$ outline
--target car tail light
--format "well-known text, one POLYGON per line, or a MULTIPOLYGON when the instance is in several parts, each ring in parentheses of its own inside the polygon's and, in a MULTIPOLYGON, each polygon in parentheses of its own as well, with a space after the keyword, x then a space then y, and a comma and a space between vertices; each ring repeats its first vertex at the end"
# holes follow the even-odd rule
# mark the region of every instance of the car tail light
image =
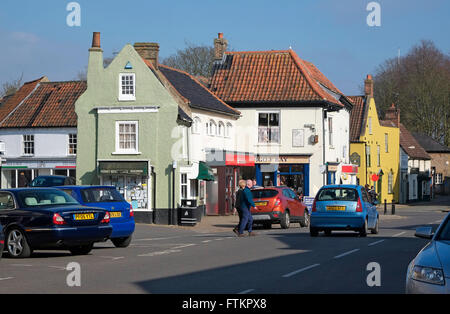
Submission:
POLYGON ((54 213, 53 218, 53 223, 56 225, 62 225, 66 224, 66 223, 62 217, 57 213, 54 213))
POLYGON ((130 206, 130 217, 134 217, 134 213, 131 203, 130 206))
POLYGON ((106 212, 104 217, 101 222, 101 223, 105 223, 105 224, 110 222, 110 216, 109 212, 106 212))
POLYGON ((362 212, 362 206, 360 198, 358 198, 356 209, 356 212, 362 212))
POLYGON ((0 244, 4 245, 4 240, 0 240, 0 244))
POLYGON ((317 211, 316 206, 316 199, 314 199, 312 207, 312 212, 316 212, 317 211))

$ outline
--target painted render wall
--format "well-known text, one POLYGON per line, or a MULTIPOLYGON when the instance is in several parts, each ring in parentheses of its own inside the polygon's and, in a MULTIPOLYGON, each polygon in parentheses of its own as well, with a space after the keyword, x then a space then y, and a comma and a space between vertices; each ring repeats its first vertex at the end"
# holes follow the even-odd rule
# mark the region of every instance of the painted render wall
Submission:
MULTIPOLYGON (((171 176, 172 162, 171 151, 178 139, 171 136, 173 129, 177 127, 178 105, 131 45, 127 44, 107 68, 103 68, 103 54, 101 50, 93 48, 90 52, 88 71, 87 90, 76 102, 76 111, 78 118, 78 147, 77 170, 77 184, 100 184, 97 172, 97 160, 149 160, 156 174, 156 208, 166 209, 170 207, 172 191, 171 176), (115 124, 117 120, 124 121, 138 121, 139 125, 138 144, 139 154, 115 154, 115 124), (119 101, 119 73, 135 73, 136 95, 136 101, 119 101), (159 106, 158 112, 141 113, 99 114, 95 107, 131 107, 133 106, 159 106), (128 63, 132 65, 133 69, 124 69, 128 63)), ((175 182, 176 201, 179 198, 179 183, 175 182)), ((179 177, 177 170, 175 178, 179 177)))

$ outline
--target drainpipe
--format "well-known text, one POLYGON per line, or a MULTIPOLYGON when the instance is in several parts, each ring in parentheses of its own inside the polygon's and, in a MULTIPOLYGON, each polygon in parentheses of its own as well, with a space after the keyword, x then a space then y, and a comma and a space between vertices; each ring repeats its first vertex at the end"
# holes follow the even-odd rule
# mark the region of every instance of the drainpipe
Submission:
MULTIPOLYGON (((325 143, 326 145, 325 136, 325 120, 327 117, 327 113, 325 109, 326 108, 322 108, 322 124, 323 142, 323 165, 325 166, 326 162, 326 158, 325 143)), ((322 176, 323 176, 323 185, 326 185, 326 177, 327 171, 325 171, 322 176)))

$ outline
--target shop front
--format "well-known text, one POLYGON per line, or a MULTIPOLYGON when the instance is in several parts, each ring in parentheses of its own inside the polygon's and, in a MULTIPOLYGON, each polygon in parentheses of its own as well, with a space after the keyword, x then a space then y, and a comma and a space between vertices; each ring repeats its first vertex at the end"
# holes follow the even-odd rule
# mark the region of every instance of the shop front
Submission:
POLYGON ((233 213, 235 200, 235 192, 237 191, 238 181, 243 177, 241 173, 242 169, 254 168, 255 164, 255 158, 253 154, 236 152, 213 150, 207 151, 207 165, 212 168, 215 177, 215 181, 208 181, 206 187, 207 198, 206 199, 206 215, 229 215, 233 213))
POLYGON ((255 160, 255 178, 258 186, 287 186, 291 188, 299 194, 308 196, 310 192, 310 163, 309 161, 310 155, 258 155, 255 160))
POLYGON ((115 186, 127 202, 132 205, 133 210, 140 211, 151 210, 150 193, 150 187, 151 185, 149 171, 150 167, 148 161, 98 161, 98 169, 101 185, 115 186))
POLYGON ((28 159, 23 158, 19 159, 11 159, 3 160, 1 166, 1 188, 15 188, 28 186, 35 177, 45 175, 58 175, 74 177, 76 176, 76 163, 75 158, 65 159, 28 159))

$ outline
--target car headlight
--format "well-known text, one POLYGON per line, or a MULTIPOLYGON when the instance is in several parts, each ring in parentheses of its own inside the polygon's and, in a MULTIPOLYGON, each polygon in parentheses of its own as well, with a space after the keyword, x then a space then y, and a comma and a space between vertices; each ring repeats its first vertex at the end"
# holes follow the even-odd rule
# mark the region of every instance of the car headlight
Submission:
POLYGON ((418 281, 422 281, 427 283, 439 285, 443 285, 445 284, 443 271, 444 270, 435 268, 427 267, 423 267, 417 265, 413 267, 411 274, 411 278, 418 281))

